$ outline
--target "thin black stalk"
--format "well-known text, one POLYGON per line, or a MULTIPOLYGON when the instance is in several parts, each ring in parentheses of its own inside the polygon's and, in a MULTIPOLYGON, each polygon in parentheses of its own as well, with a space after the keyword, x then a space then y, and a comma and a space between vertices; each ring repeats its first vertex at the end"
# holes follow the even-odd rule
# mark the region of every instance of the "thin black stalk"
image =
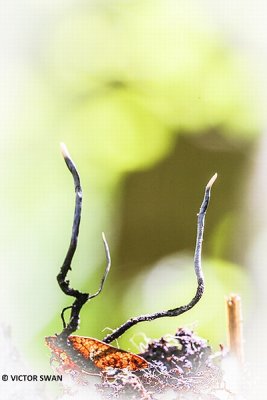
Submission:
POLYGON ((204 225, 206 212, 209 204, 210 198, 211 188, 217 177, 216 173, 210 180, 205 188, 205 192, 203 201, 201 205, 200 210, 198 214, 197 227, 197 233, 195 250, 194 261, 194 267, 195 273, 197 280, 197 289, 195 294, 191 301, 187 304, 170 310, 153 313, 131 318, 110 334, 106 336, 103 340, 105 343, 109 343, 120 337, 124 333, 133 326, 141 322, 147 321, 151 321, 163 317, 172 317, 180 315, 188 311, 192 308, 198 303, 202 296, 204 291, 204 278, 201 263, 201 256, 202 246, 204 231, 204 225))
POLYGON ((69 284, 70 283, 66 278, 67 274, 71 269, 71 263, 75 252, 77 247, 82 207, 82 190, 80 182, 80 178, 74 162, 73 162, 65 145, 61 143, 61 151, 64 158, 66 164, 73 177, 76 196, 75 199, 75 207, 71 238, 68 250, 62 266, 58 275, 57 276, 57 280, 59 285, 61 289, 66 295, 75 297, 79 296, 80 292, 70 287, 69 284))
POLYGON ((71 238, 68 250, 62 266, 58 275, 57 278, 58 283, 61 289, 66 295, 74 297, 75 299, 72 305, 64 308, 61 313, 61 317, 63 322, 63 331, 58 336, 59 339, 67 339, 67 337, 77 330, 79 325, 79 315, 84 303, 100 294, 110 269, 111 263, 109 248, 104 233, 102 235, 106 257, 107 262, 104 274, 101 281, 100 286, 96 293, 92 294, 79 292, 80 291, 70 287, 70 282, 66 278, 68 273, 71 269, 71 263, 77 247, 82 206, 82 190, 79 175, 76 167, 69 154, 65 145, 61 143, 61 150, 67 166, 73 177, 76 196, 75 197, 75 207, 72 230, 71 238), (64 314, 67 309, 71 309, 70 318, 68 324, 65 323, 64 314))

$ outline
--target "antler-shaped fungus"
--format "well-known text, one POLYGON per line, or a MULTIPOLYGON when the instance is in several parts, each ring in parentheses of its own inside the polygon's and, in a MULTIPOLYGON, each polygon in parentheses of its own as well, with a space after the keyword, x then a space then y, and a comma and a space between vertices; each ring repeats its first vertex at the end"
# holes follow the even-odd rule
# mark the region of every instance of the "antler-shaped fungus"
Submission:
MULTIPOLYGON (((71 239, 69 247, 64 261, 57 278, 58 283, 62 291, 69 296, 75 297, 73 304, 63 309, 61 315, 63 323, 63 330, 58 336, 59 339, 67 339, 67 337, 77 330, 79 323, 79 314, 84 304, 89 300, 99 295, 102 290, 111 266, 111 261, 109 249, 104 233, 102 235, 106 255, 107 263, 104 274, 101 281, 99 288, 95 294, 84 293, 70 287, 70 282, 66 278, 68 273, 71 269, 71 264, 77 245, 81 215, 82 203, 82 190, 78 173, 74 163, 71 158, 65 145, 61 143, 61 150, 67 166, 73 176, 76 196, 75 203, 75 207, 71 239), (71 314, 68 324, 65 323, 64 314, 67 309, 71 309, 71 314)), ((154 320, 163 317, 172 317, 180 315, 188 311, 196 305, 202 297, 204 290, 204 278, 201 263, 202 242, 203 242, 205 216, 210 200, 211 188, 217 177, 216 173, 210 180, 206 187, 203 201, 198 214, 197 227, 197 233, 194 260, 194 268, 197 281, 197 287, 195 295, 188 304, 172 309, 131 318, 103 339, 103 342, 109 343, 120 337, 124 333, 133 326, 141 322, 154 320)))

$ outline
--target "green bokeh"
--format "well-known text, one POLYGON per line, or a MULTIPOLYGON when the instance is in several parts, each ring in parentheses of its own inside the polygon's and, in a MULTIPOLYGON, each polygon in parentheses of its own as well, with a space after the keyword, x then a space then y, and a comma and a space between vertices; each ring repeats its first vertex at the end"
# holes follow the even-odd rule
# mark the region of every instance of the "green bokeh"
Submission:
MULTIPOLYGON (((195 282, 191 265, 189 275, 181 273, 181 279, 173 279, 171 271, 162 269, 170 285, 164 289, 168 294, 168 303, 154 280, 150 285, 152 304, 135 295, 153 272, 153 264, 139 266, 144 272, 129 282, 127 271, 133 275, 130 261, 122 278, 115 268, 120 261, 117 251, 123 240, 120 235, 125 179, 138 170, 148 170, 169 157, 183 132, 190 146, 196 146, 198 137, 204 147, 210 145, 210 138, 202 135, 208 132, 213 137, 211 145, 219 158, 230 141, 236 150, 242 152, 243 144, 256 139, 260 124, 253 84, 244 62, 205 19, 194 2, 176 1, 135 1, 101 2, 82 10, 77 7, 61 16, 46 35, 38 60, 38 66, 29 70, 14 124, 14 133, 9 139, 7 156, 2 161, 11 167, 9 177, 3 180, 3 204, 12 207, 12 212, 3 215, 2 224, 9 231, 4 240, 3 269, 6 276, 6 261, 10 272, 3 286, 7 315, 12 325, 15 339, 23 348, 39 356, 44 352, 43 337, 60 331, 61 325, 59 316, 62 307, 70 303, 59 290, 55 279, 67 248, 71 229, 74 198, 71 178, 57 150, 59 141, 66 142, 81 174, 84 191, 84 206, 79 246, 70 278, 73 285, 91 291, 96 289, 103 270, 104 256, 100 232, 105 231, 109 240, 114 264, 111 277, 102 295, 83 309, 80 333, 102 338, 101 330, 110 323, 113 329, 131 315, 164 308, 182 304, 194 292, 195 282)), ((205 269, 207 290, 201 304, 178 321, 155 322, 143 327, 135 327, 121 342, 126 349, 131 335, 143 329, 146 335, 156 337, 165 333, 174 333, 176 327, 198 321, 198 332, 215 344, 225 339, 225 325, 223 321, 224 296, 235 290, 247 297, 247 273, 237 265, 225 262, 224 243, 232 235, 224 226, 226 215, 220 215, 210 254, 222 258, 209 261, 205 269)), ((188 182, 192 182, 193 170, 189 170, 180 190, 187 190, 188 182)), ((188 203, 193 213, 196 199, 190 196, 188 203)), ((173 166, 173 176, 180 174, 173 166)), ((161 192, 162 201, 168 201, 161 192)), ((237 206, 233 211, 233 215, 239 211, 237 206)))

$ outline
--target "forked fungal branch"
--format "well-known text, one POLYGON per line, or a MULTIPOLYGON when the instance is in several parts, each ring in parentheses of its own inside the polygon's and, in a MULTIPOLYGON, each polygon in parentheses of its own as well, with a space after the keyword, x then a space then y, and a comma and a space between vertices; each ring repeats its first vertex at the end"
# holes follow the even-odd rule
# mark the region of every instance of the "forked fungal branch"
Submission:
MULTIPOLYGON (((62 291, 68 296, 76 297, 72 305, 63 309, 61 315, 63 323, 63 331, 57 336, 61 339, 67 339, 67 337, 77 330, 79 323, 79 314, 84 304, 89 300, 99 295, 102 290, 111 266, 111 259, 108 244, 103 233, 102 234, 105 250, 107 262, 106 268, 98 290, 95 294, 84 293, 70 287, 70 282, 66 278, 68 273, 71 269, 71 264, 77 245, 81 215, 82 203, 82 192, 79 175, 65 145, 61 143, 61 150, 67 166, 73 176, 76 196, 75 203, 75 207, 71 239, 68 251, 57 278, 58 283, 62 291), (68 309, 72 309, 68 325, 64 322, 64 313, 68 309)), ((201 255, 204 230, 205 215, 210 201, 211 188, 217 177, 217 172, 210 180, 206 187, 203 201, 198 214, 197 225, 197 233, 194 260, 194 267, 197 280, 197 287, 195 295, 188 304, 172 309, 131 318, 104 338, 102 342, 109 343, 120 337, 124 333, 133 326, 141 322, 154 320, 163 317, 172 317, 180 315, 186 312, 192 308, 198 303, 202 296, 204 291, 204 278, 201 263, 201 255)))
POLYGON ((197 279, 197 289, 195 295, 189 303, 183 306, 172 309, 151 314, 147 314, 132 318, 128 320, 118 328, 104 338, 103 340, 105 343, 109 343, 120 337, 124 333, 133 326, 141 322, 147 321, 151 321, 163 317, 172 317, 180 315, 186 312, 195 306, 201 298, 203 294, 204 290, 204 278, 202 270, 201 261, 201 254, 204 230, 204 225, 206 212, 209 204, 210 198, 211 188, 217 177, 217 172, 209 181, 206 187, 203 201, 201 205, 200 210, 198 214, 197 229, 197 234, 195 251, 194 260, 194 266, 195 272, 197 279))
POLYGON ((70 244, 64 261, 57 278, 58 283, 61 289, 66 295, 74 297, 75 299, 72 305, 65 308, 61 311, 61 316, 63 323, 63 331, 57 336, 60 338, 65 339, 70 335, 77 330, 79 323, 79 316, 81 309, 86 302, 100 294, 102 290, 111 266, 111 261, 109 249, 104 233, 102 233, 102 237, 104 245, 107 263, 104 274, 101 281, 100 286, 96 293, 92 294, 79 292, 80 291, 70 287, 70 282, 66 278, 68 273, 71 269, 71 263, 77 247, 82 206, 82 190, 79 175, 75 165, 70 156, 66 147, 62 142, 61 147, 61 151, 67 166, 73 177, 76 196, 75 201, 75 207, 70 244), (67 309, 71 309, 71 315, 68 324, 65 323, 64 317, 64 313, 67 309))

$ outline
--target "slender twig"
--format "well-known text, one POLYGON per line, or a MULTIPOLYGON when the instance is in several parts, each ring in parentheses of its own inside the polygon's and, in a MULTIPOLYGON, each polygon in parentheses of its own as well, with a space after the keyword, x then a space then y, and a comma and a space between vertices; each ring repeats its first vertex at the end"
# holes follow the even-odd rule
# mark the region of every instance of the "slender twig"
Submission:
POLYGON ((77 247, 82 206, 82 190, 79 175, 75 165, 71 158, 65 145, 61 143, 61 149, 65 162, 73 177, 76 196, 75 199, 75 208, 73 221, 72 232, 70 243, 66 256, 57 278, 58 283, 61 289, 66 295, 74 297, 75 299, 72 305, 64 308, 61 313, 61 317, 63 322, 63 331, 57 336, 61 339, 65 339, 72 333, 76 331, 79 325, 79 316, 81 309, 86 302, 100 294, 110 269, 111 263, 109 248, 104 233, 102 235, 106 257, 107 262, 104 274, 101 280, 100 286, 96 293, 92 294, 79 292, 80 291, 70 287, 70 282, 66 278, 68 273, 71 269, 71 263, 77 247), (72 309, 68 325, 65 323, 64 314, 67 309, 72 309))
POLYGON ((157 312, 156 313, 143 315, 129 319, 112 333, 106 336, 103 340, 104 342, 109 343, 120 337, 124 333, 133 326, 141 322, 154 320, 158 318, 165 317, 172 317, 180 315, 186 312, 196 305, 201 298, 203 294, 204 290, 204 278, 201 265, 201 254, 204 230, 204 225, 206 212, 209 204, 211 188, 213 184, 217 177, 216 173, 210 180, 207 185, 205 191, 204 198, 199 211, 197 225, 197 234, 195 251, 194 262, 195 273, 197 278, 197 289, 195 295, 190 302, 186 305, 165 311, 157 312))
POLYGON ((241 300, 240 296, 235 294, 231 294, 226 300, 227 319, 228 337, 228 345, 231 353, 238 361, 242 365, 244 361, 243 333, 242 328, 242 321, 243 323, 242 317, 241 300))

